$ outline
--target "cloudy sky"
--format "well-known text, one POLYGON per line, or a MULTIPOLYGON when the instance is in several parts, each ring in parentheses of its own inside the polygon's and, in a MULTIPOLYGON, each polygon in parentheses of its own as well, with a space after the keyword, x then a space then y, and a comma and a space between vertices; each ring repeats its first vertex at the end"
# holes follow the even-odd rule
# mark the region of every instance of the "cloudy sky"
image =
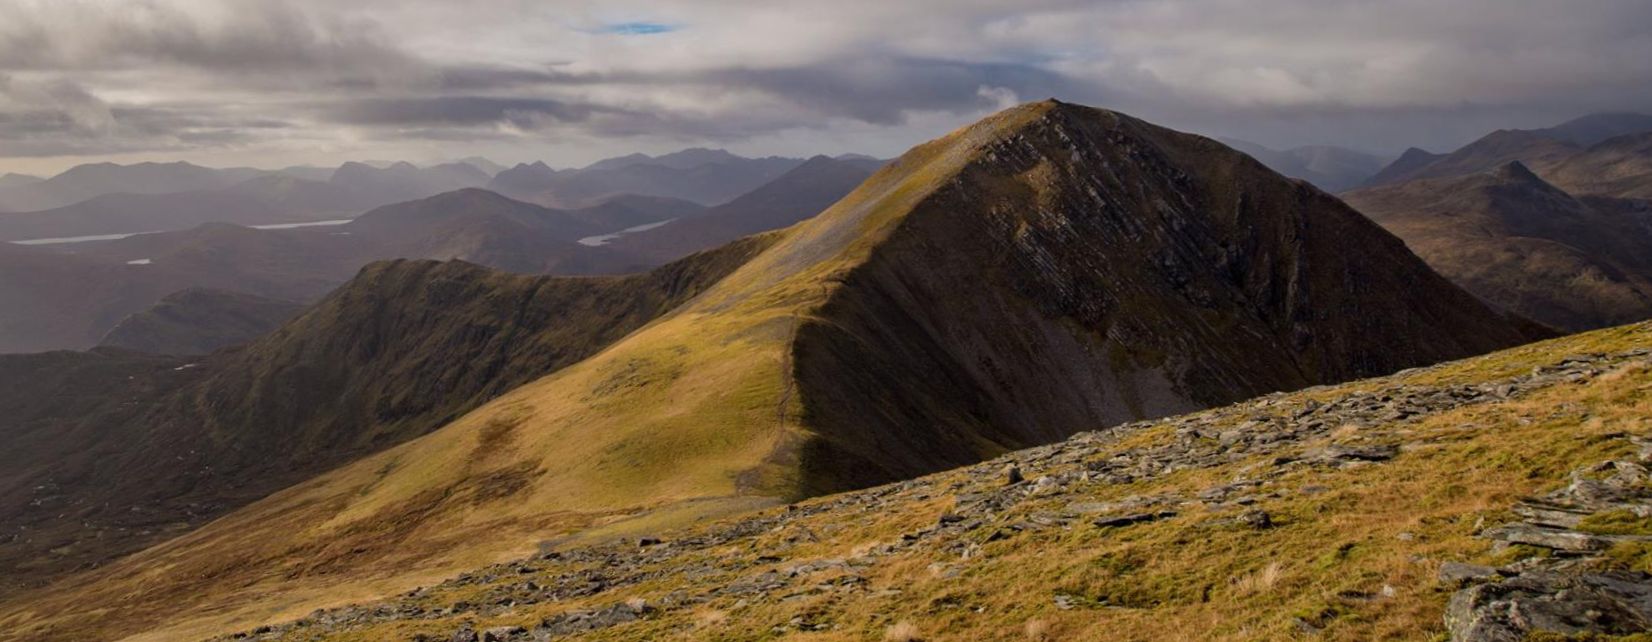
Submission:
POLYGON ((1284 147, 1321 142, 1392 153, 1412 144, 1445 150, 1496 127, 1536 127, 1599 110, 1652 110, 1652 3, 1645 0, 973 0, 647 0, 0 0, 0 171, 47 172, 88 160, 184 159, 214 165, 334 164, 347 159, 444 160, 482 153, 504 163, 540 159, 562 167, 621 153, 708 145, 750 154, 870 153, 889 156, 1010 103, 1051 97, 1119 109, 1174 127, 1284 147))

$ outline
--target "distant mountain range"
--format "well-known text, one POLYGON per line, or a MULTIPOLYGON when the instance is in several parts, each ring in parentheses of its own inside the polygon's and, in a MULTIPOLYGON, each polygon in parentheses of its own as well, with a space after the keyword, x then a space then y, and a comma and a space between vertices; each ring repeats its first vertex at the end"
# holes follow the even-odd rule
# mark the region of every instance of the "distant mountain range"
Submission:
POLYGON ((1530 318, 1568 330, 1596 328, 1652 318, 1652 202, 1572 195, 1545 181, 1516 160, 1493 170, 1453 177, 1416 180, 1346 193, 1347 202, 1402 238, 1433 267, 1476 295, 1530 318))
MULTIPOLYGON (((710 210, 694 202, 669 197, 620 195, 577 209, 556 209, 519 201, 474 187, 375 208, 343 224, 306 228, 255 230, 244 226, 328 203, 327 195, 354 194, 337 185, 280 176, 257 176, 229 189, 175 194, 106 196, 55 211, 0 216, 0 240, 89 235, 110 228, 126 231, 195 225, 203 219, 218 221, 179 231, 137 235, 113 241, 24 247, 0 245, 0 255, 15 254, 15 269, 0 272, 0 303, 16 311, 0 317, 0 352, 90 347, 124 317, 147 309, 166 295, 185 288, 203 287, 283 300, 311 301, 350 278, 369 261, 398 258, 459 259, 519 273, 610 274, 639 271, 758 232, 791 225, 824 209, 868 176, 875 161, 816 158, 747 196, 710 210), (624 230, 669 221, 672 230, 638 234, 635 242, 624 230), (606 235, 616 239, 605 243, 579 241, 606 235), (120 284, 121 296, 108 296, 110 283, 120 284)), ((376 170, 364 165, 351 171, 411 175, 407 168, 376 170)), ((308 212, 306 218, 333 218, 340 213, 308 212)))
POLYGON ((1508 129, 1495 131, 1465 146, 1447 154, 1436 154, 1413 148, 1365 182, 1363 186, 1371 187, 1424 178, 1444 178, 1491 170, 1512 161, 1518 161, 1541 174, 1559 162, 1615 138, 1652 132, 1652 116, 1632 113, 1605 113, 1584 116, 1553 127, 1531 130, 1508 129))
POLYGON ((1305 180, 1324 190, 1335 192, 1358 185, 1383 168, 1385 159, 1377 155, 1335 146, 1304 146, 1281 151, 1250 142, 1232 139, 1221 139, 1224 143, 1255 158, 1275 171, 1289 177, 1305 180))
POLYGON ((744 158, 722 150, 690 149, 657 157, 635 154, 600 161, 582 169, 554 170, 542 163, 520 164, 495 176, 489 188, 511 197, 551 206, 573 208, 620 194, 631 194, 679 198, 710 206, 721 204, 771 181, 803 163, 803 159, 775 157, 744 158))
POLYGON ((1445 155, 1412 150, 1369 181, 1372 186, 1343 193, 1345 200, 1401 237, 1435 269, 1482 298, 1533 319, 1574 332, 1652 317, 1652 199, 1652 117, 1634 114, 1598 114, 1539 130, 1499 130, 1445 155))

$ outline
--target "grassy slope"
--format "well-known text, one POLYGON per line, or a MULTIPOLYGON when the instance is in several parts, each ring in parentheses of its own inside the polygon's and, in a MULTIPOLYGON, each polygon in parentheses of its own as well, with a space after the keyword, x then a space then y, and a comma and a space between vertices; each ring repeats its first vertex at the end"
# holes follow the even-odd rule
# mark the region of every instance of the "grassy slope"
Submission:
MULTIPOLYGON (((1270 428, 1253 424, 1254 417, 1359 395, 1503 381, 1582 353, 1611 354, 1652 348, 1652 324, 1644 323, 1558 339, 1427 369, 1263 399, 1180 418, 1080 436, 1070 445, 1011 454, 1030 479, 1049 474, 1079 480, 1050 493, 1009 492, 1020 499, 963 534, 932 534, 939 516, 955 512, 980 518, 959 506, 1004 491, 997 461, 890 486, 812 500, 743 520, 664 534, 667 547, 567 549, 563 557, 479 571, 400 601, 430 610, 469 602, 461 614, 379 622, 363 626, 289 629, 287 639, 445 639, 461 624, 534 626, 543 620, 641 598, 657 604, 677 603, 639 621, 585 633, 580 639, 815 640, 919 639, 887 635, 909 631, 926 640, 1272 640, 1302 637, 1306 625, 1328 640, 1440 640, 1442 612, 1450 591, 1434 579, 1440 561, 1511 562, 1524 551, 1496 552, 1477 530, 1511 519, 1507 509, 1517 498, 1565 484, 1568 471, 1603 460, 1631 457, 1635 449, 1622 435, 1652 433, 1652 357, 1609 360, 1600 376, 1545 381, 1510 397, 1396 420, 1343 425, 1275 449, 1229 454, 1223 463, 1144 472, 1121 484, 1074 476, 1083 467, 1179 446, 1176 427, 1191 424, 1257 434, 1270 428), (1187 497, 1239 479, 1265 480, 1253 493, 1275 525, 1258 531, 1231 522, 1244 508, 1228 503, 1184 502, 1174 518, 1119 528, 1097 528, 1083 515, 1064 526, 1042 526, 1088 505, 1157 497, 1187 497), (1384 463, 1329 468, 1277 463, 1334 443, 1344 445, 1398 444, 1399 455, 1384 463), (478 607, 531 583, 559 592, 594 575, 609 578, 606 592, 515 606, 478 607), (781 588, 756 594, 728 591, 766 570, 781 570, 781 588)), ((1623 562, 1649 571, 1645 556, 1623 562)))
MULTIPOLYGON (((771 248, 690 304, 579 364, 511 392, 433 434, 369 457, 272 496, 184 537, 67 581, 0 613, 5 628, 64 637, 103 638, 142 632, 145 639, 177 639, 384 594, 464 568, 522 553, 548 534, 572 533, 677 502, 726 497, 725 504, 750 505, 740 494, 781 497, 794 492, 784 457, 797 426, 785 354, 796 319, 831 293, 831 276, 859 263, 939 177, 952 176, 982 140, 1040 114, 1037 106, 1013 111, 918 148, 826 212, 793 230, 771 248)), ((716 502, 679 518, 717 509, 716 502)))

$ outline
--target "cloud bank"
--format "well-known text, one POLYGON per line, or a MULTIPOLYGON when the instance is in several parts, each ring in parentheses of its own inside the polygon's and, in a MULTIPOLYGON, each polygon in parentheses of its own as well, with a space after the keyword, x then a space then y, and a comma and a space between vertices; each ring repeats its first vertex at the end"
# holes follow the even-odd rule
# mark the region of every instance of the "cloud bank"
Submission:
POLYGON ((0 5, 0 170, 104 156, 137 155, 265 164, 274 161, 327 163, 372 154, 420 159, 484 153, 510 160, 541 158, 567 165, 614 152, 710 143, 758 153, 868 152, 888 155, 1008 104, 1052 96, 1120 109, 1172 126, 1280 146, 1327 142, 1390 152, 1414 143, 1449 148, 1491 128, 1545 125, 1590 111, 1652 109, 1652 4, 1641 0, 1580 0, 1564 3, 1523 0, 1128 0, 739 2, 728 0, 619 1, 437 0, 14 0, 0 5))

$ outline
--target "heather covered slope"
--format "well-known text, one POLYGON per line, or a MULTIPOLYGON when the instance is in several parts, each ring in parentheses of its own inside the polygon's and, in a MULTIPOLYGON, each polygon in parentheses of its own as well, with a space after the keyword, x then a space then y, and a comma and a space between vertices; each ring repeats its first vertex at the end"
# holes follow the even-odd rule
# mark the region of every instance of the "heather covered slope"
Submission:
MULTIPOLYGON (((696 515, 933 471, 1095 427, 1230 401, 1261 392, 1392 370, 1511 345, 1533 336, 1525 325, 1500 317, 1430 271, 1395 239, 1327 195, 1285 179, 1211 141, 1164 130, 1122 115, 1049 101, 1015 108, 913 149, 821 214, 779 234, 768 248, 685 305, 578 363, 516 388, 430 434, 310 479, 163 545, 11 602, 4 622, 17 630, 100 637, 115 631, 161 639, 212 632, 415 585, 459 568, 531 550, 542 539, 678 524, 696 515)), ((252 389, 222 396, 279 402, 252 389)), ((304 433, 297 443, 327 445, 326 433, 304 433)), ((212 433, 228 438, 252 415, 212 433)), ((248 444, 268 451, 292 439, 248 444)))
POLYGON ((1569 330, 1598 328, 1652 317, 1652 208, 1643 202, 1601 197, 1577 197, 1550 184, 1516 161, 1492 171, 1451 178, 1420 180, 1345 193, 1343 199, 1400 237, 1435 269, 1479 297, 1534 320, 1569 330))
POLYGON ((0 520, 10 541, 0 551, 3 594, 147 546, 333 466, 422 434, 513 387, 583 359, 705 289, 765 246, 760 237, 679 261, 645 274, 610 278, 566 278, 511 275, 457 262, 401 261, 370 265, 354 280, 275 332, 246 346, 201 358, 141 356, 114 351, 0 356, 0 431, 10 436, 0 458, 0 520), (61 385, 43 399, 39 382, 62 381, 61 385), (104 377, 119 386, 78 385, 104 377), (133 367, 146 368, 144 375, 121 379, 133 367))

